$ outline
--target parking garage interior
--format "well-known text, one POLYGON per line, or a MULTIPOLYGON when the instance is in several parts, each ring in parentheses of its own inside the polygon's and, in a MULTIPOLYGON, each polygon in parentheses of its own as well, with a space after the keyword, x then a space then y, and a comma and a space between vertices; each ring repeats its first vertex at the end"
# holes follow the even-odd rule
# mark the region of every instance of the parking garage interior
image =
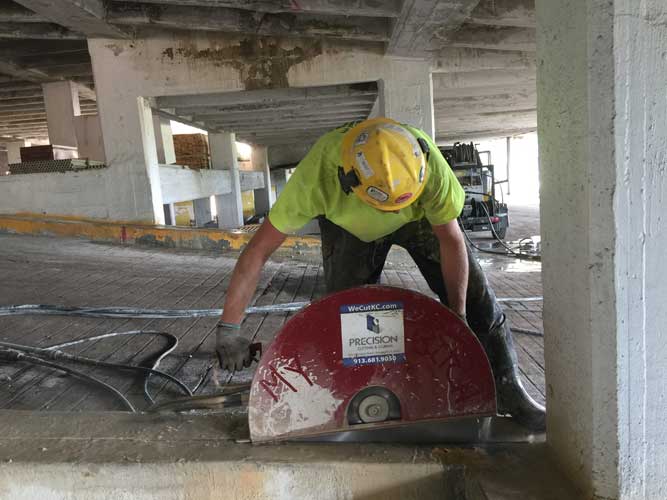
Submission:
MULTIPOLYGON (((0 343, 63 351, 99 363, 70 364, 38 352, 0 352, 1 498, 526 498, 663 499, 665 445, 663 376, 667 369, 662 342, 667 291, 659 271, 667 236, 661 211, 667 191, 664 83, 667 73, 667 8, 661 1, 485 0, 256 0, 1 0, 0 5, 0 343), (513 427, 479 422, 419 436, 407 432, 353 442, 250 444, 246 398, 241 396, 226 409, 215 396, 254 381, 256 365, 231 371, 221 369, 216 356, 216 326, 236 265, 303 159, 324 134, 339 127, 383 116, 424 131, 456 171, 457 155, 470 145, 482 176, 462 168, 457 177, 468 192, 483 190, 493 213, 461 212, 460 225, 512 328, 520 376, 529 395, 546 408, 547 432, 523 434, 513 427), (205 407, 189 408, 183 399, 205 402, 205 407), (167 375, 145 376, 151 366, 167 375)), ((287 238, 263 268, 240 333, 265 349, 305 306, 327 297, 319 222, 315 219, 287 238)), ((438 299, 407 251, 395 246, 388 256, 378 283, 438 299)))

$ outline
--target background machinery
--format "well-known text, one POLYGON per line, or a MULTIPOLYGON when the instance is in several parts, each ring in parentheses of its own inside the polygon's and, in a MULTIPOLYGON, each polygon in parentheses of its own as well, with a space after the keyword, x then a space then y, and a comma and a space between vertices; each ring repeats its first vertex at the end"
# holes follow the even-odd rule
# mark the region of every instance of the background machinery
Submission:
POLYGON ((490 161, 490 153, 484 152, 488 155, 487 164, 482 163, 479 152, 473 143, 467 144, 456 143, 452 146, 445 146, 439 148, 460 182, 466 193, 465 203, 460 218, 461 224, 466 231, 494 231, 499 238, 504 238, 509 224, 508 208, 506 204, 498 201, 496 197, 496 185, 507 181, 495 182, 494 166, 490 161))

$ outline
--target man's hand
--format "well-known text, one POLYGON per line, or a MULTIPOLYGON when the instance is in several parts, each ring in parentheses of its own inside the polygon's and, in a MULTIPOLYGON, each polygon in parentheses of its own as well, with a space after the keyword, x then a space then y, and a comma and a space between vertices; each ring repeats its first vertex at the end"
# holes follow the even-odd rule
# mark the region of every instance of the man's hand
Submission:
POLYGON ((222 369, 239 371, 245 367, 249 367, 253 360, 250 348, 250 341, 240 334, 240 325, 220 321, 217 326, 216 337, 216 350, 219 360, 222 369))

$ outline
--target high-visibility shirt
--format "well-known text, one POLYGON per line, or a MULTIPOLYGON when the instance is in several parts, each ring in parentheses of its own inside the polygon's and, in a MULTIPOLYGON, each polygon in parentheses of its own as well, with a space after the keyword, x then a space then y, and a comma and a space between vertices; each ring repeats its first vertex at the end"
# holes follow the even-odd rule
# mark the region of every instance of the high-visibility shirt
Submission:
POLYGON ((366 204, 353 193, 345 194, 339 182, 338 167, 342 165, 341 146, 344 134, 355 124, 348 124, 323 135, 299 163, 271 210, 268 217, 272 225, 284 234, 292 234, 320 214, 365 242, 375 241, 392 233, 409 222, 420 220, 425 217, 432 225, 446 224, 459 216, 463 208, 465 193, 447 162, 429 136, 421 130, 403 125, 417 138, 424 138, 430 146, 427 180, 423 191, 415 202, 395 213, 381 211, 366 204))

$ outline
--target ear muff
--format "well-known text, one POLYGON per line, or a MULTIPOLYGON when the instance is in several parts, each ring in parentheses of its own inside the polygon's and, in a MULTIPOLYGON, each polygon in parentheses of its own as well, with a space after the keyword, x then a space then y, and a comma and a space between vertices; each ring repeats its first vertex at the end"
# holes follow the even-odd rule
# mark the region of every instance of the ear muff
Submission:
POLYGON ((338 168, 338 177, 341 187, 346 194, 350 194, 353 188, 359 186, 361 183, 354 169, 350 170, 347 174, 344 170, 340 165, 338 168))
POLYGON ((429 161, 430 153, 430 148, 426 140, 421 137, 417 137, 417 141, 421 149, 423 154, 425 155, 426 161, 427 162, 429 161))

